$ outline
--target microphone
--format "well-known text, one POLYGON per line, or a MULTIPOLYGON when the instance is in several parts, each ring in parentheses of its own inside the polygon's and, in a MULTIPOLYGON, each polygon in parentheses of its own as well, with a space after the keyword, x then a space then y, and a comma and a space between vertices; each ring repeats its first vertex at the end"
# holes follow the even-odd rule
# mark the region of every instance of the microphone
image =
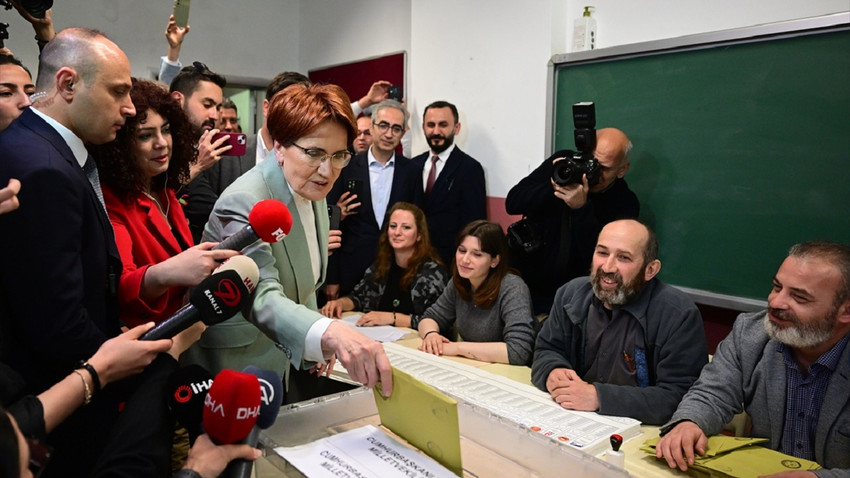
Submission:
POLYGON ((191 443, 202 433, 201 424, 205 399, 208 391, 213 382, 213 376, 209 371, 197 364, 194 364, 174 371, 167 381, 167 388, 168 394, 167 401, 172 414, 182 426, 188 430, 191 443))
MULTIPOLYGON (((254 375, 258 378, 261 390, 261 397, 260 412, 255 425, 248 436, 241 442, 256 448, 259 440, 260 430, 269 428, 275 423, 283 398, 283 390, 281 377, 276 372, 260 369, 252 364, 243 369, 243 373, 254 375)), ((241 458, 230 462, 222 476, 230 478, 249 478, 252 472, 253 462, 241 458)))
POLYGON ((259 271, 255 262, 247 256, 239 255, 232 257, 219 266, 211 276, 205 279, 190 292, 189 303, 169 317, 141 336, 140 340, 158 340, 173 337, 200 320, 210 326, 228 319, 244 308, 249 302, 253 291, 259 279, 259 271))
POLYGON ((293 221, 292 216, 286 205, 276 199, 266 199, 256 203, 250 212, 248 218, 249 224, 239 231, 213 247, 213 250, 222 249, 241 250, 260 239, 266 242, 272 243, 280 241, 290 232, 293 221))
POLYGON ((213 383, 206 396, 204 404, 202 422, 206 432, 216 444, 229 444, 236 443, 246 438, 256 423, 260 410, 261 397, 259 382, 256 376, 232 370, 225 369, 215 376, 213 383))

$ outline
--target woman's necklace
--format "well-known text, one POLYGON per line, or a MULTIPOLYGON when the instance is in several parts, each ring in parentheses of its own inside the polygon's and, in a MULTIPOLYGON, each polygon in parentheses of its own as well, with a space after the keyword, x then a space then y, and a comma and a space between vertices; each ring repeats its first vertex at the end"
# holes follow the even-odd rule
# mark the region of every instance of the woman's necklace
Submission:
POLYGON ((162 206, 158 199, 153 195, 145 191, 144 194, 153 201, 159 211, 171 229, 171 226, 168 220, 168 214, 170 210, 170 203, 171 202, 167 203, 165 210, 162 206))

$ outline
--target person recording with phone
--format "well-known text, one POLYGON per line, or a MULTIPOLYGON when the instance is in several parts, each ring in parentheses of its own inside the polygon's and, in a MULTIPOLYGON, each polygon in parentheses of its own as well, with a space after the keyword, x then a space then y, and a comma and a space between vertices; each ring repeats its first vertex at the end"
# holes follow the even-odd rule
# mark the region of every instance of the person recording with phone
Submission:
POLYGON ((207 242, 195 246, 187 221, 175 193, 188 178, 190 163, 195 160, 192 145, 192 128, 179 104, 165 89, 150 81, 133 79, 131 97, 137 113, 118 131, 115 141, 88 148, 97 162, 107 210, 114 232, 123 267, 118 287, 119 315, 126 324, 133 326, 150 321, 158 323, 171 315, 183 305, 187 290, 209 276, 220 262, 239 252, 230 250, 211 250, 215 243, 207 242))
POLYGON ((196 141, 196 160, 191 163, 188 183, 178 193, 192 232, 193 241, 200 243, 203 228, 219 195, 212 187, 206 172, 221 160, 225 153, 232 149, 227 137, 216 137, 219 130, 215 128, 218 117, 218 111, 223 100, 223 89, 227 80, 222 76, 211 71, 205 64, 195 61, 192 65, 181 69, 170 84, 169 90, 172 97, 181 105, 193 128, 196 141))
MULTIPOLYGON (((522 248, 512 247, 513 265, 519 270, 531 289, 535 314, 547 314, 551 308, 556 290, 571 279, 588 273, 597 236, 604 225, 616 219, 638 218, 640 208, 638 198, 629 188, 624 177, 630 166, 629 157, 632 144, 623 132, 615 128, 606 128, 595 130, 591 127, 596 145, 582 152, 582 158, 570 164, 578 167, 564 168, 576 153, 570 150, 558 150, 508 192, 505 203, 508 214, 523 215, 536 240, 523 239, 530 247, 522 248), (599 166, 588 174, 580 169, 595 160, 599 166), (574 177, 562 177, 572 171, 574 177)), ((587 130, 583 137, 589 139, 587 130)))

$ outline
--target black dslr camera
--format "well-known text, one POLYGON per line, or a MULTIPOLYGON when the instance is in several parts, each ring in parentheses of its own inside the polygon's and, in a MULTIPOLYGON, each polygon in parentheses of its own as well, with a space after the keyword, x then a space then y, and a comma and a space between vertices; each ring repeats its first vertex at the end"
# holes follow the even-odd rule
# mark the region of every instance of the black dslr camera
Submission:
POLYGON ((582 176, 586 174, 589 186, 597 185, 600 179, 599 174, 600 170, 599 165, 593 154, 596 146, 595 113, 595 106, 593 102, 582 102, 573 104, 574 135, 577 152, 569 151, 567 156, 563 159, 554 163, 552 178, 555 183, 560 186, 582 183, 582 176))

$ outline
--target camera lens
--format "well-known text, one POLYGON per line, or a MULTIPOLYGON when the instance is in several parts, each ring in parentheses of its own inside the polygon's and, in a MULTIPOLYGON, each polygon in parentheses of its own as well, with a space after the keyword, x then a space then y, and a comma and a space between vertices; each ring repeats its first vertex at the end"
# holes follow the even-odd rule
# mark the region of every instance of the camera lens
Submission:
POLYGON ((583 172, 583 169, 573 159, 569 157, 555 163, 553 169, 552 178, 555 183, 560 186, 564 186, 576 183, 580 183, 583 172))

